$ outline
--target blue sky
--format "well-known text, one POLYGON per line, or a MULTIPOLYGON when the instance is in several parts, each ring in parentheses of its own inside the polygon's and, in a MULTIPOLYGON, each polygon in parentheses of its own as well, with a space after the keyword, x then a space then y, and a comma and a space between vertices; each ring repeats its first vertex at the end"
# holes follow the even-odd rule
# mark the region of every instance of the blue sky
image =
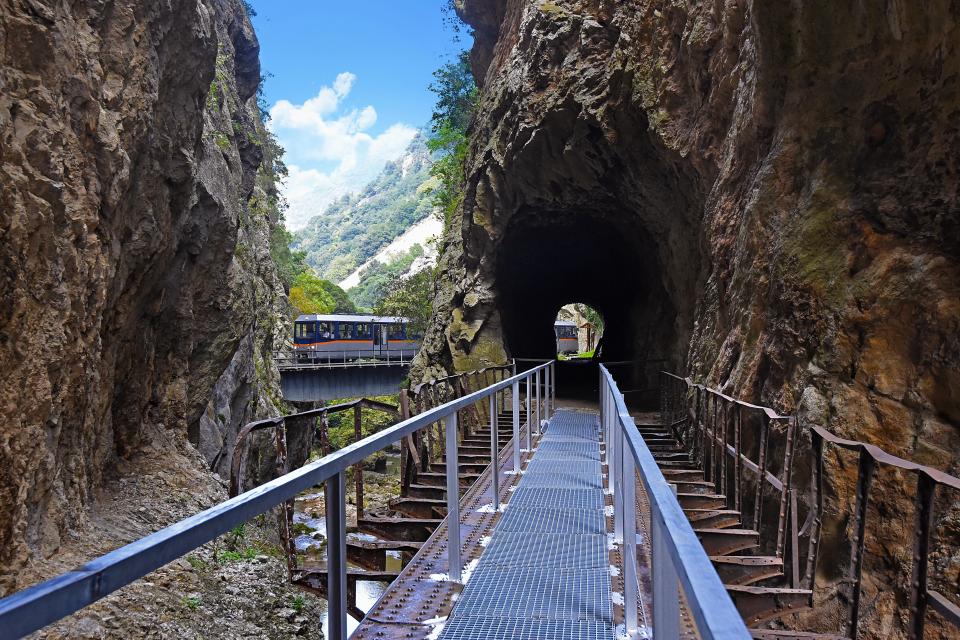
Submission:
POLYGON ((290 170, 285 192, 290 205, 286 215, 289 228, 298 228, 340 195, 361 189, 390 160, 398 158, 418 128, 427 125, 435 98, 428 88, 433 70, 471 43, 464 32, 459 43, 454 42, 452 30, 443 21, 443 0, 356 0, 349 2, 330 0, 252 0, 257 15, 252 18, 260 42, 262 69, 274 75, 265 82, 265 96, 271 108, 271 128, 287 151, 285 159, 290 170))

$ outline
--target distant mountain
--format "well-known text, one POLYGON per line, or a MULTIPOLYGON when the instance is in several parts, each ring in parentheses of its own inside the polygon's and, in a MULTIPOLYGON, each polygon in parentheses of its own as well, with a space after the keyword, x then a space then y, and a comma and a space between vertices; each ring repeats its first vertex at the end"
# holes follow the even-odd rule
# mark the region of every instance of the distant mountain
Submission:
POLYGON ((338 283, 414 225, 433 213, 429 188, 431 159, 422 134, 418 134, 398 161, 387 163, 382 172, 359 193, 342 197, 330 205, 323 213, 312 218, 304 228, 295 232, 291 249, 306 251, 306 260, 323 278, 338 283))

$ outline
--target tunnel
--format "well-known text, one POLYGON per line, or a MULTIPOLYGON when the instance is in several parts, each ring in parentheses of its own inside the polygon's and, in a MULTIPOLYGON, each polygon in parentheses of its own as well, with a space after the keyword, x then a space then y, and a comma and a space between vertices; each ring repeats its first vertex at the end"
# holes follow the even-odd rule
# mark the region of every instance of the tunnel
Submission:
MULTIPOLYGON (((617 364, 620 387, 637 393, 641 405, 655 402, 655 393, 642 394, 656 385, 655 372, 681 360, 689 332, 679 311, 675 292, 670 292, 658 241, 641 223, 641 219, 624 211, 578 209, 558 211, 530 210, 520 212, 507 227, 496 261, 496 292, 506 350, 514 358, 544 359, 557 357, 553 323, 561 306, 574 302, 586 303, 603 315, 605 325, 600 359, 604 362, 632 362, 637 364, 617 364)), ((571 398, 595 398, 598 382, 596 362, 558 362, 558 395, 571 398)))

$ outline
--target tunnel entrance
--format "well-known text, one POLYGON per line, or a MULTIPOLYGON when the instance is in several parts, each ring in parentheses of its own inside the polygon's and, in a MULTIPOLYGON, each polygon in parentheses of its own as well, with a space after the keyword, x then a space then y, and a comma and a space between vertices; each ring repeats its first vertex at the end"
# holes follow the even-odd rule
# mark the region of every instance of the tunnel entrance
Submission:
MULTIPOLYGON (((678 319, 679 302, 670 286, 672 278, 663 265, 660 247, 638 218, 628 212, 581 209, 556 211, 530 210, 518 212, 510 222, 497 254, 495 286, 507 352, 514 358, 556 358, 557 346, 553 325, 558 311, 565 304, 578 301, 596 310, 603 318, 602 358, 603 362, 660 360, 681 361, 689 331, 678 319)), ((563 396, 595 398, 598 378, 595 360, 561 362, 558 374, 558 393, 563 396)), ((645 385, 645 380, 623 379, 633 375, 628 366, 620 378, 623 389, 645 385)))

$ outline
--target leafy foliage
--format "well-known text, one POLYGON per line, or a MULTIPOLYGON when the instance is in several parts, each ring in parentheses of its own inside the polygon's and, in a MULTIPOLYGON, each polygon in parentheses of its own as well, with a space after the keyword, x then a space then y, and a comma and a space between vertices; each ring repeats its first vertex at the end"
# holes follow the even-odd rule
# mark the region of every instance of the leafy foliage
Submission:
MULTIPOLYGON (((356 441, 353 416, 353 411, 336 412, 328 415, 328 437, 332 449, 337 450, 356 441)), ((361 437, 366 437, 382 430, 396 423, 396 418, 389 414, 375 409, 363 408, 361 412, 361 437)), ((395 406, 399 406, 399 398, 396 394, 386 396, 376 396, 371 399, 395 406)), ((338 402, 346 402, 355 398, 338 400, 338 402)))
POLYGON ((604 329, 604 322, 603 317, 599 312, 589 305, 581 303, 576 303, 576 307, 579 313, 582 315, 592 324, 597 335, 602 334, 604 329))
POLYGON ((468 146, 467 132, 477 104, 478 92, 469 63, 468 51, 464 51, 453 61, 449 62, 433 73, 435 80, 429 87, 438 97, 431 121, 431 135, 426 144, 436 159, 429 173, 436 179, 436 185, 433 189, 433 204, 442 210, 446 223, 462 201, 465 178, 465 163, 468 146))
POLYGON ((473 30, 460 19, 456 11, 456 0, 446 0, 441 7, 441 12, 444 24, 452 31, 452 40, 457 43, 461 41, 460 32, 466 29, 472 38, 473 30))
POLYGON ((378 261, 373 262, 361 272, 360 283, 348 291, 351 298, 359 308, 370 310, 375 308, 385 297, 393 284, 402 278, 405 273, 410 269, 416 259, 424 255, 424 248, 417 244, 412 247, 405 253, 385 264, 378 261))
POLYGON ((307 269, 296 276, 290 289, 289 296, 290 302, 300 314, 352 313, 357 310, 345 292, 338 286, 326 280, 319 278, 312 270, 307 269))
POLYGON ((409 328, 412 333, 420 336, 424 335, 431 316, 433 299, 435 292, 435 268, 426 268, 408 276, 397 279, 389 287, 386 294, 374 308, 375 313, 379 315, 398 316, 407 317, 410 321, 409 328))
POLYGON ((290 246, 294 236, 281 224, 277 224, 271 231, 270 246, 272 255, 280 277, 288 292, 297 276, 308 269, 305 260, 305 253, 301 251, 291 251, 290 246))
POLYGON ((434 82, 429 85, 429 89, 437 95, 437 101, 431 119, 431 130, 435 133, 445 125, 461 133, 466 133, 475 110, 478 97, 478 92, 469 63, 469 51, 464 50, 454 59, 433 72, 434 82))
POLYGON ((333 313, 344 313, 351 314, 357 312, 357 307, 346 291, 334 283, 327 280, 323 280, 326 291, 334 299, 334 306, 333 313))

